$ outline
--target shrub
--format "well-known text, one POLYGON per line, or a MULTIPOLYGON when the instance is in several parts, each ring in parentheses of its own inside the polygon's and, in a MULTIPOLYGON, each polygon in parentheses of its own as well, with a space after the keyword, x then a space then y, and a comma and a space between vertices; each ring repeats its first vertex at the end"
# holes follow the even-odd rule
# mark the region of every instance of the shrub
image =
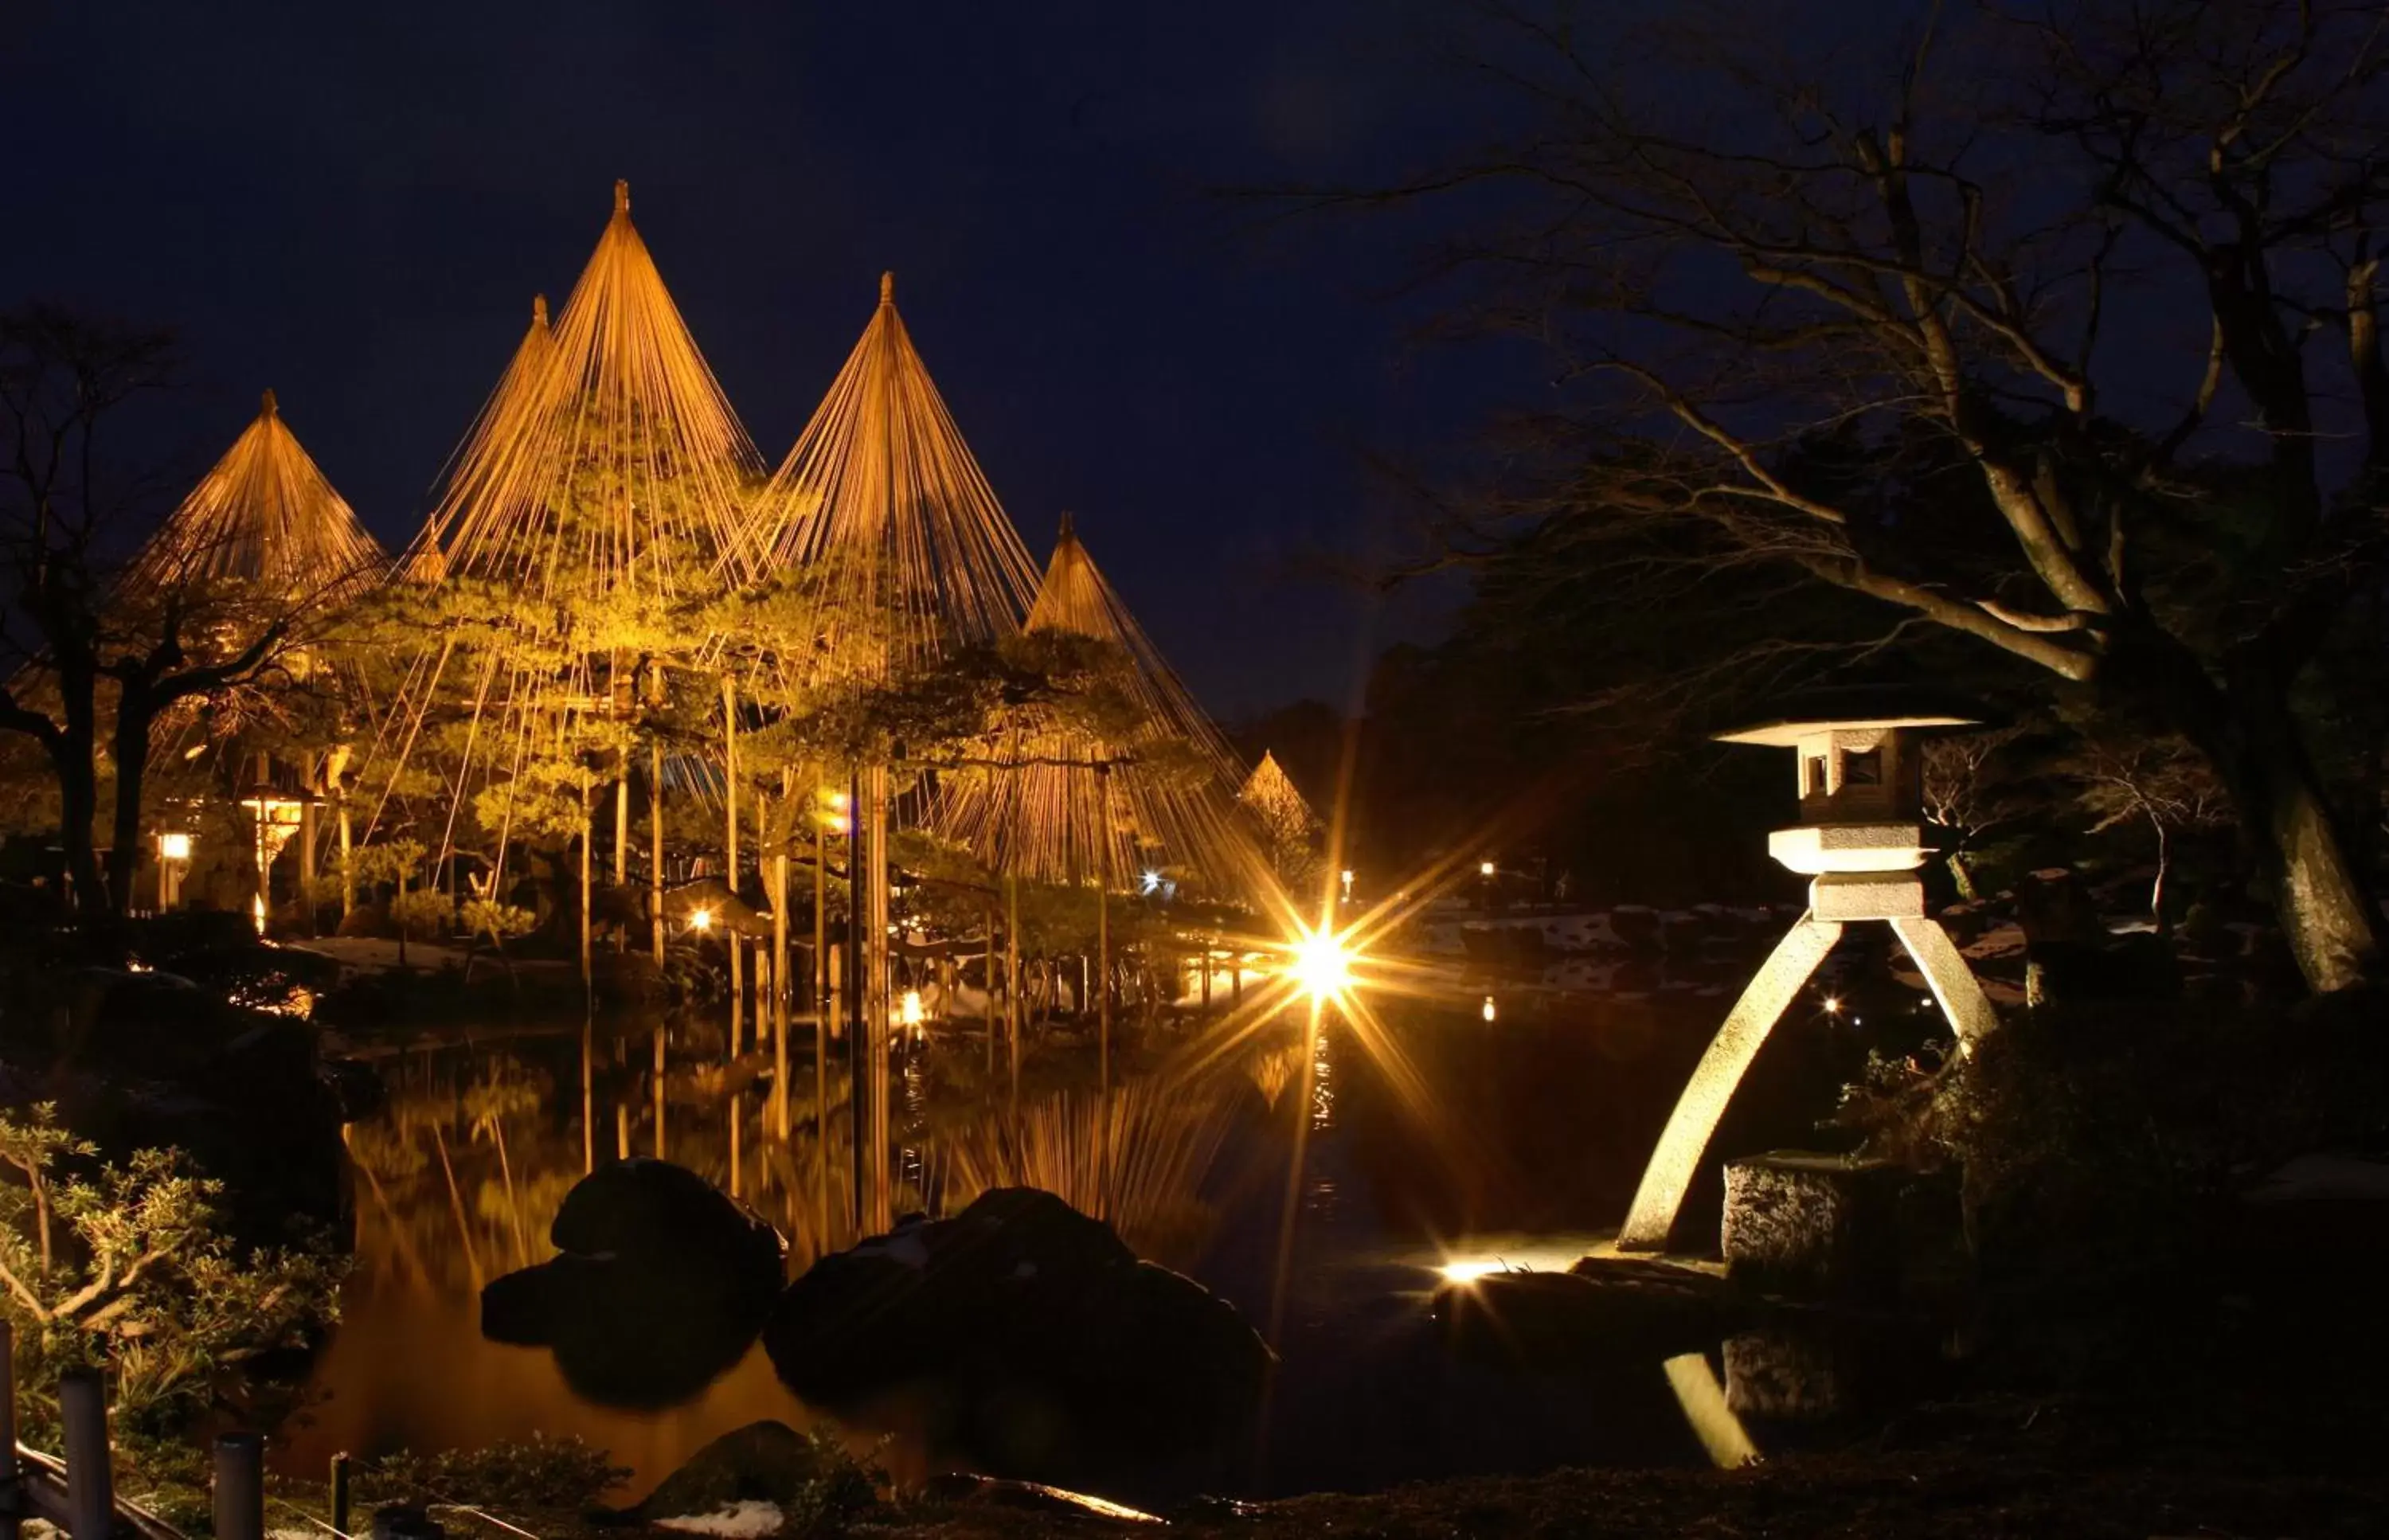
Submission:
POLYGON ((134 1432, 163 1432, 202 1410, 220 1374, 275 1348, 298 1345, 334 1317, 340 1262, 329 1252, 236 1248, 222 1227, 223 1183, 194 1172, 179 1151, 139 1150, 121 1165, 97 1165, 95 1147, 58 1125, 51 1103, 19 1112, 0 1113, 0 1158, 21 1180, 0 1186, 0 1302, 18 1334, 20 1406, 30 1427, 44 1431, 55 1425, 57 1376, 69 1368, 94 1366, 109 1370, 116 1414, 134 1432))
POLYGON ((510 1510, 576 1510, 592 1507, 609 1490, 630 1477, 630 1470, 613 1464, 608 1451, 594 1448, 575 1435, 552 1438, 536 1433, 528 1441, 497 1443, 479 1449, 449 1451, 428 1457, 402 1450, 361 1464, 360 1483, 377 1502, 461 1504, 510 1510))

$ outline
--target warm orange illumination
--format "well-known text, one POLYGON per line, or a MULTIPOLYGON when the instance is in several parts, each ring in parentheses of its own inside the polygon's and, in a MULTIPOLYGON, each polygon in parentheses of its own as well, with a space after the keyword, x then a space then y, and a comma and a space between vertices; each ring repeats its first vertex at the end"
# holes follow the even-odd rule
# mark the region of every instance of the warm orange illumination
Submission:
POLYGON ((1341 994, 1352 983, 1351 957, 1339 936, 1324 927, 1301 937, 1295 946, 1292 973, 1302 988, 1315 999, 1328 999, 1341 994))
POLYGON ((925 1009, 922 996, 918 990, 906 990, 901 998, 901 1018, 903 1025, 918 1028, 925 1022, 925 1009))
POLYGON ((1450 1261, 1442 1265, 1438 1270, 1446 1281, 1455 1283, 1470 1283, 1489 1275, 1509 1271, 1507 1265, 1497 1259, 1471 1259, 1450 1261))
POLYGON ((692 929, 701 934, 709 932, 713 923, 713 914, 709 909, 697 909, 691 914, 689 923, 692 929))
POLYGON ((1843 1004, 1839 997, 1828 996, 1821 1002, 1821 1009, 1827 1015, 1839 1015, 1843 1009, 1843 1004))
POLYGON ((1490 878, 1496 875, 1497 868, 1495 862, 1488 859, 1481 862, 1479 868, 1480 877, 1490 878))
POLYGON ((1497 1009, 1495 997, 1488 995, 1484 998, 1481 1009, 1482 1019, 1490 1024, 1497 1020, 1497 1009))
POLYGON ((265 935, 267 924, 267 917, 265 902, 262 895, 255 895, 252 899, 252 919, 256 934, 262 937, 265 935))
POLYGON ((171 861, 187 861, 192 856, 192 837, 187 832, 168 832, 159 835, 159 851, 161 859, 171 861))

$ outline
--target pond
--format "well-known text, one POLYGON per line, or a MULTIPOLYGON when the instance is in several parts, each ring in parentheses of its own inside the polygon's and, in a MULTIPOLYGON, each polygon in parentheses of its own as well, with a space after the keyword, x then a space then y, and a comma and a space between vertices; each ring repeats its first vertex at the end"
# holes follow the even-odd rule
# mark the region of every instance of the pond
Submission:
MULTIPOLYGON (((1115 1108, 1119 1228, 1139 1253, 1186 1273, 1235 1304, 1279 1352, 1283 1362, 1250 1453, 1200 1473, 1096 1472, 1082 1484, 1131 1500, 1182 1496, 1182 1485, 1256 1496, 1582 1464, 1701 1465, 1709 1457, 1657 1350, 1595 1373, 1542 1374, 1454 1357, 1426 1330, 1427 1304, 1447 1266, 1564 1267, 1615 1229, 1666 1111, 1731 996, 1720 985, 1607 998, 1468 982, 1447 1004, 1381 1007, 1371 1029, 1331 1012, 1312 1042, 1297 1018, 1271 1024, 1190 1076, 1200 1025, 1156 1027, 1124 1051, 1115 1108)), ((622 1153, 664 1155, 743 1198, 789 1237, 791 1278, 824 1249, 851 1244, 841 1044, 831 1052, 832 1159, 811 1135, 811 1027, 795 1032, 790 1138, 775 1137, 768 1053, 729 1054, 726 1019, 681 1015, 623 1026, 458 1026, 398 1046, 350 1045, 381 1070, 388 1104, 349 1129, 358 1254, 339 1324, 313 1364, 302 1407, 275 1441, 284 1469, 316 1473, 334 1452, 434 1451, 541 1434, 581 1436, 633 1471, 626 1495, 640 1495, 715 1436, 760 1418, 837 1430, 903 1479, 969 1464, 965 1452, 936 1446, 900 1405, 867 1426, 845 1426, 798 1402, 756 1343, 705 1382, 630 1406, 582 1394, 550 1351, 483 1340, 478 1292, 492 1278, 552 1256, 547 1226, 583 1170, 622 1153)), ((1039 1040, 1024 1065, 1016 1114, 1009 1076, 968 1020, 904 1045, 898 1057, 899 1205, 949 1210, 983 1187, 1027 1179, 1071 1196, 1088 1181, 1093 1050, 1039 1040)), ((1718 1153, 1808 1144, 1863 1049, 1846 1023, 1811 1012, 1771 1042, 1719 1136, 1718 1153)), ((1719 1199, 1714 1161, 1678 1236, 1712 1236, 1719 1199)), ((1832 1437, 1833 1418, 1779 1436, 1832 1437)))

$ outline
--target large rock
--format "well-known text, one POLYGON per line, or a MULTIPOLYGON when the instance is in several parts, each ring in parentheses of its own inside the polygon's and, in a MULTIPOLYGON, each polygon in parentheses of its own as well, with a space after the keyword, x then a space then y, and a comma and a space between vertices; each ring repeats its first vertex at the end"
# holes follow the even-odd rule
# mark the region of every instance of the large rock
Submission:
POLYGON ((1728 1164, 1720 1245, 1731 1277, 1759 1286, 1805 1295, 1874 1298, 1897 1288, 1897 1204, 1901 1173, 1887 1162, 1836 1154, 1779 1152, 1728 1164))
POLYGON ((1256 1408, 1272 1355, 1233 1307, 1185 1278, 1136 1258, 1111 1229, 1041 1190, 991 1190, 948 1221, 911 1220, 847 1252, 824 1257, 785 1292, 763 1336, 780 1377, 810 1403, 852 1409, 905 1386, 933 1387, 952 1408, 951 1437, 1008 1473, 1057 1478, 1107 1460, 1214 1445, 1256 1408))
POLYGON ((871 1488, 859 1465, 779 1421, 767 1419, 746 1425, 711 1441, 655 1488, 641 1503, 616 1517, 658 1521, 714 1514, 740 1504, 769 1503, 787 1513, 808 1505, 833 1506, 839 1494, 822 1490, 824 1484, 862 1483, 861 1496, 867 1498, 871 1488))
POLYGON ((549 1236, 561 1254, 550 1262, 496 1279, 481 1293, 481 1330, 492 1341, 551 1347, 569 1383, 587 1399, 611 1405, 659 1407, 696 1394, 744 1355, 769 1313, 785 1276, 784 1244, 773 1227, 687 1169, 658 1161, 635 1158, 602 1168, 575 1186, 560 1208, 549 1236))

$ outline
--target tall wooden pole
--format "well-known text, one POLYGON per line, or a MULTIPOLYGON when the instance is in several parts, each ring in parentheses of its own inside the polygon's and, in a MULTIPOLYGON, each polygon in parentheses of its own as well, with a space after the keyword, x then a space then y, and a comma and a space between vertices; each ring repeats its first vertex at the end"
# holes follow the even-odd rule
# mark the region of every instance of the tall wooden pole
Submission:
MULTIPOLYGON (((649 870, 652 959, 659 972, 665 962, 666 940, 663 897, 666 835, 663 814, 663 773, 659 734, 650 736, 649 778, 650 786, 649 830, 651 843, 649 870)), ((649 692, 651 705, 659 706, 663 702, 664 674, 661 666, 650 665, 649 692)))
POLYGON ((996 961, 996 911, 991 902, 986 909, 987 935, 984 958, 984 982, 985 987, 983 1019, 986 1035, 986 1068, 988 1078, 991 1085, 996 1067, 997 1022, 996 1010, 997 986, 996 961))
POLYGON ((355 886, 351 866, 352 846, 352 825, 349 803, 344 791, 340 795, 338 810, 338 833, 340 859, 341 905, 344 921, 353 912, 355 900, 355 886))
MULTIPOLYGON (((732 901, 738 900, 740 877, 736 751, 735 685, 726 678, 722 685, 724 719, 725 829, 726 882, 732 901)), ((731 1002, 730 1053, 735 1058, 744 1050, 745 984, 743 964, 746 943, 742 933, 728 926, 731 1002)), ((733 917, 726 909, 723 918, 726 923, 733 917)))
MULTIPOLYGON (((830 1240, 828 1184, 831 1148, 827 1107, 829 1024, 832 1007, 826 920, 827 868, 829 834, 826 810, 816 810, 813 903, 813 940, 811 973, 811 998, 814 1018, 814 1110, 816 1128, 815 1191, 818 1234, 825 1247, 830 1240)), ((787 1128, 787 1108, 784 1098, 781 1114, 784 1137, 787 1128)))
POLYGON ((1018 882, 1016 874, 1006 873, 1007 894, 1005 1011, 1009 1048, 1011 1101, 1016 1111, 1019 1092, 1021 1060, 1021 1031, 1018 882))
POLYGON ((781 1111, 780 1135, 786 1137, 785 1116, 788 1066, 788 1038, 790 1025, 788 974, 789 948, 787 914, 788 897, 788 857, 783 850, 773 857, 773 948, 771 975, 771 1012, 774 1048, 774 1098, 781 1111))
POLYGON ((1113 880, 1112 864, 1113 831, 1110 800, 1110 765, 1100 760, 1095 765, 1099 810, 1098 971, 1095 986, 1098 1004, 1099 1047, 1099 1092, 1107 1101, 1110 1086, 1110 1051, 1112 1019, 1111 955, 1108 897, 1113 880))
POLYGON ((870 1046, 870 1092, 872 1100, 871 1195, 874 1233, 884 1233, 892 1228, 890 1172, 890 1018, 893 997, 893 982, 888 935, 888 770, 881 763, 869 770, 868 803, 872 829, 867 842, 868 920, 866 937, 868 972, 862 1032, 870 1046))
POLYGON ((318 800, 311 783, 301 788, 300 867, 300 910, 302 934, 313 936, 315 933, 315 898, 313 891, 316 875, 316 846, 319 832, 318 800))
POLYGON ((862 779, 858 773, 850 777, 849 805, 849 858, 850 908, 844 980, 849 1032, 850 1124, 851 1128, 853 1216, 859 1228, 868 1220, 865 1200, 865 1150, 869 1138, 870 1109, 866 1089, 868 1049, 864 1000, 863 934, 866 923, 865 880, 862 863, 862 841, 865 836, 862 779))
POLYGON ((630 787, 628 760, 626 756, 622 765, 622 773, 616 784, 615 811, 615 843, 613 867, 613 884, 619 888, 626 885, 628 878, 628 855, 630 841, 630 787))
MULTIPOLYGON (((773 844, 772 897, 774 919, 773 946, 772 1013, 780 1041, 783 1059, 790 1012, 790 947, 787 913, 789 892, 789 847, 795 834, 790 772, 785 765, 782 771, 780 807, 792 821, 781 838, 773 844)), ((759 808, 759 849, 765 837, 759 808)))
POLYGON ((585 1014, 580 1051, 581 1082, 581 1120, 585 1175, 594 1172, 594 1017, 585 1014))
POLYGON ((666 1123, 667 1102, 666 1093, 667 1047, 665 1028, 660 1023, 653 1029, 652 1041, 653 1071, 654 1153, 658 1160, 669 1159, 666 1123))
POLYGON ((585 987, 594 978, 592 947, 592 861, 591 847, 593 828, 588 807, 588 789, 585 778, 581 792, 581 814, 580 833, 580 901, 579 947, 581 972, 585 987))

